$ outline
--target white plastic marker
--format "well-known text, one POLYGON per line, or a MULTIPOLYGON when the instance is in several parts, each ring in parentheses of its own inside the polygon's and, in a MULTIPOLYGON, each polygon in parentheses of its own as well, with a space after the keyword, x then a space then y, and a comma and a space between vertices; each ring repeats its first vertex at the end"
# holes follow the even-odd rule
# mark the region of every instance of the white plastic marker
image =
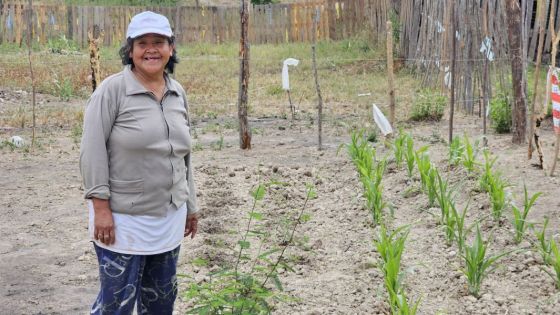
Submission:
POLYGON ((486 36, 481 45, 480 52, 484 54, 489 61, 493 61, 494 59, 494 54, 492 48, 492 39, 486 36))
POLYGON ((285 90, 290 90, 288 67, 289 66, 296 66, 299 64, 299 60, 292 58, 288 58, 283 61, 282 75, 282 88, 285 90))
POLYGON ((10 138, 10 142, 15 146, 18 148, 22 147, 25 143, 23 139, 19 136, 13 136, 10 138))
POLYGON ((392 127, 387 119, 378 107, 374 104, 373 105, 372 103, 374 120, 377 125, 380 129, 384 136, 385 136, 392 133, 393 131, 392 127))

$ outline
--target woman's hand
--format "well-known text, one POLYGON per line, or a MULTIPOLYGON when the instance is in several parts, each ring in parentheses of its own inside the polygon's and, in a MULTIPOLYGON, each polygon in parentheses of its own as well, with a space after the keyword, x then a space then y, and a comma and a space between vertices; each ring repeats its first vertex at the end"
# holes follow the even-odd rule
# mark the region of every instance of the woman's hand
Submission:
POLYGON ((110 208, 109 200, 100 199, 96 198, 92 198, 95 215, 94 216, 94 239, 99 241, 104 244, 109 245, 114 244, 115 240, 115 236, 114 223, 111 209, 110 208))
POLYGON ((192 240, 194 238, 197 232, 198 217, 198 213, 187 214, 186 224, 185 226, 184 237, 186 237, 190 235, 192 240))

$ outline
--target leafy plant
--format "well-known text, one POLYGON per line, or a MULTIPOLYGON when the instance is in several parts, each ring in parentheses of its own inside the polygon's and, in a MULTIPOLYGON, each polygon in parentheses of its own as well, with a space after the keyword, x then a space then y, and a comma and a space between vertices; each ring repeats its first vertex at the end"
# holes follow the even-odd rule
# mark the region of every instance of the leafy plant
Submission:
POLYGON ((386 207, 386 203, 383 199, 383 188, 381 184, 382 179, 385 171, 387 161, 383 160, 376 163, 373 171, 369 177, 362 177, 362 181, 364 189, 364 196, 366 199, 366 208, 371 212, 373 221, 376 225, 380 223, 383 217, 383 211, 386 207))
POLYGON ((406 142, 405 161, 406 159, 408 178, 412 178, 413 171, 415 163, 415 159, 414 144, 412 137, 411 138, 408 134, 406 137, 406 142))
POLYGON ((492 122, 492 126, 497 133, 506 133, 510 132, 511 128, 512 120, 512 115, 511 106, 509 101, 505 93, 501 92, 496 95, 496 97, 490 101, 490 117, 492 122))
POLYGON ((493 173, 488 179, 488 186, 492 209, 492 213, 493 217, 498 222, 502 216, 503 211, 506 207, 508 203, 506 196, 506 191, 505 189, 508 185, 506 181, 502 179, 499 173, 493 173))
POLYGON ((381 257, 380 261, 378 265, 384 276, 384 281, 388 294, 392 314, 415 314, 419 304, 419 300, 410 307, 408 303, 404 289, 401 283, 400 274, 401 259, 406 239, 409 233, 408 226, 403 226, 396 229, 392 232, 388 232, 385 226, 381 225, 374 243, 378 252, 381 257))
POLYGON ((540 253, 544 263, 548 265, 551 261, 552 248, 551 244, 551 240, 547 239, 546 236, 546 230, 549 222, 549 218, 546 217, 544 221, 542 229, 539 231, 535 232, 535 235, 538 241, 537 244, 537 249, 539 253, 540 253))
POLYGON ((490 190, 490 186, 489 188, 491 178, 493 177, 492 169, 497 159, 497 157, 493 158, 494 159, 490 158, 490 153, 486 150, 485 149, 483 153, 484 155, 484 160, 485 160, 483 172, 479 180, 479 185, 482 191, 489 192, 490 190))
POLYGON ((278 268, 292 270, 285 258, 286 250, 294 241, 294 235, 297 227, 305 221, 305 211, 309 199, 315 198, 315 191, 312 186, 308 186, 305 202, 297 217, 294 221, 289 234, 289 238, 281 242, 281 246, 273 247, 263 252, 265 242, 269 235, 266 228, 253 227, 253 222, 263 220, 263 214, 255 211, 257 202, 264 198, 266 186, 261 184, 251 192, 253 199, 253 206, 249 214, 248 222, 243 235, 236 245, 236 260, 233 268, 226 268, 210 275, 210 281, 191 284, 185 296, 194 302, 195 307, 188 311, 189 314, 268 314, 272 312, 271 300, 283 300, 287 297, 282 293, 283 288, 278 275, 278 268), (250 239, 257 239, 260 243, 255 257, 245 253, 251 246, 250 239), (269 285, 272 280, 273 286, 269 285))
POLYGON ((487 256, 488 243, 482 239, 482 237, 478 223, 476 229, 476 236, 471 246, 467 245, 465 247, 465 252, 461 254, 461 255, 464 260, 465 266, 462 270, 468 281, 468 289, 470 294, 476 297, 480 297, 480 287, 484 278, 495 269, 495 263, 501 258, 510 253, 507 252, 488 257, 487 256))
POLYGON ((436 175, 437 182, 436 199, 439 205, 441 213, 440 223, 445 225, 448 220, 450 213, 451 206, 453 202, 452 199, 452 194, 450 190, 448 190, 448 184, 447 180, 443 180, 439 172, 436 175))
POLYGON ((462 162, 463 165, 467 170, 470 173, 474 172, 475 169, 478 163, 476 161, 477 152, 478 144, 478 140, 472 145, 467 135, 465 134, 463 138, 464 149, 463 153, 462 162))
POLYGON ((519 244, 522 240, 526 230, 527 226, 527 222, 526 218, 530 210, 538 198, 542 193, 539 192, 530 197, 529 197, 526 185, 524 185, 524 196, 523 213, 516 205, 512 204, 512 209, 514 217, 515 236, 514 239, 516 244, 519 244))
POLYGON ((461 161, 464 154, 465 148, 463 144, 460 139, 461 138, 455 137, 454 137, 450 144, 449 149, 449 164, 452 166, 457 166, 461 161))
POLYGON ((551 259, 549 260, 549 264, 553 269, 554 270, 554 274, 547 271, 548 274, 555 280, 556 288, 560 290, 560 252, 558 248, 558 246, 555 240, 551 238, 550 242, 551 248, 551 259))
POLYGON ((453 236, 457 243, 458 248, 460 253, 463 253, 465 249, 465 242, 466 234, 470 228, 465 230, 465 220, 466 214, 468 210, 469 202, 465 207, 461 213, 458 212, 454 203, 455 202, 450 202, 451 215, 453 218, 455 228, 453 232, 453 236))
POLYGON ((405 146, 407 139, 408 134, 406 134, 401 131, 397 137, 395 139, 392 146, 395 158, 396 168, 400 168, 402 164, 404 158, 405 146))
POLYGON ((410 119, 413 121, 440 121, 443 116, 444 111, 447 101, 447 97, 441 94, 434 90, 428 89, 422 89, 417 95, 414 102, 410 119))
POLYGON ((428 155, 426 152, 427 151, 427 147, 423 147, 416 151, 415 156, 417 166, 419 171, 422 187, 425 192, 427 192, 428 179, 429 173, 432 167, 432 165, 428 155))

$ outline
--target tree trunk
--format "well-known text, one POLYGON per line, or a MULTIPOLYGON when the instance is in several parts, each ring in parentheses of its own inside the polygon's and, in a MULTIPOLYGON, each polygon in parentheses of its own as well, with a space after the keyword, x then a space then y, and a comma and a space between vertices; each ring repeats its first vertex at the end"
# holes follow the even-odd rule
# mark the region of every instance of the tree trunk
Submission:
POLYGON ((522 56, 522 42, 521 38, 522 34, 521 8, 518 0, 506 0, 506 8, 508 19, 508 30, 509 48, 512 70, 512 83, 514 95, 514 99, 512 111, 512 142, 516 144, 524 143, 526 131, 526 99, 525 90, 523 84, 523 66, 524 64, 522 56))
POLYGON ((241 28, 240 51, 239 53, 240 57, 240 73, 239 86, 238 109, 240 140, 240 149, 251 149, 251 134, 247 119, 248 99, 249 71, 249 55, 248 32, 248 6, 246 0, 241 0, 240 16, 241 20, 241 28))

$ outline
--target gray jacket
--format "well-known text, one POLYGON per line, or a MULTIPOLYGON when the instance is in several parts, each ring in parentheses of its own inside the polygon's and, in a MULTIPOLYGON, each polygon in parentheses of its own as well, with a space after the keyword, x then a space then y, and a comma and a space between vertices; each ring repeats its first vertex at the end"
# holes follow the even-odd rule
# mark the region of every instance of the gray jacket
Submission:
POLYGON ((187 107, 186 93, 179 83, 166 76, 166 92, 161 102, 157 101, 154 95, 139 83, 128 65, 123 71, 106 78, 89 99, 85 114, 80 156, 80 166, 85 188, 85 198, 109 199, 112 212, 139 215, 164 216, 170 203, 177 208, 187 201, 188 213, 198 212, 191 160, 191 140, 187 107))

